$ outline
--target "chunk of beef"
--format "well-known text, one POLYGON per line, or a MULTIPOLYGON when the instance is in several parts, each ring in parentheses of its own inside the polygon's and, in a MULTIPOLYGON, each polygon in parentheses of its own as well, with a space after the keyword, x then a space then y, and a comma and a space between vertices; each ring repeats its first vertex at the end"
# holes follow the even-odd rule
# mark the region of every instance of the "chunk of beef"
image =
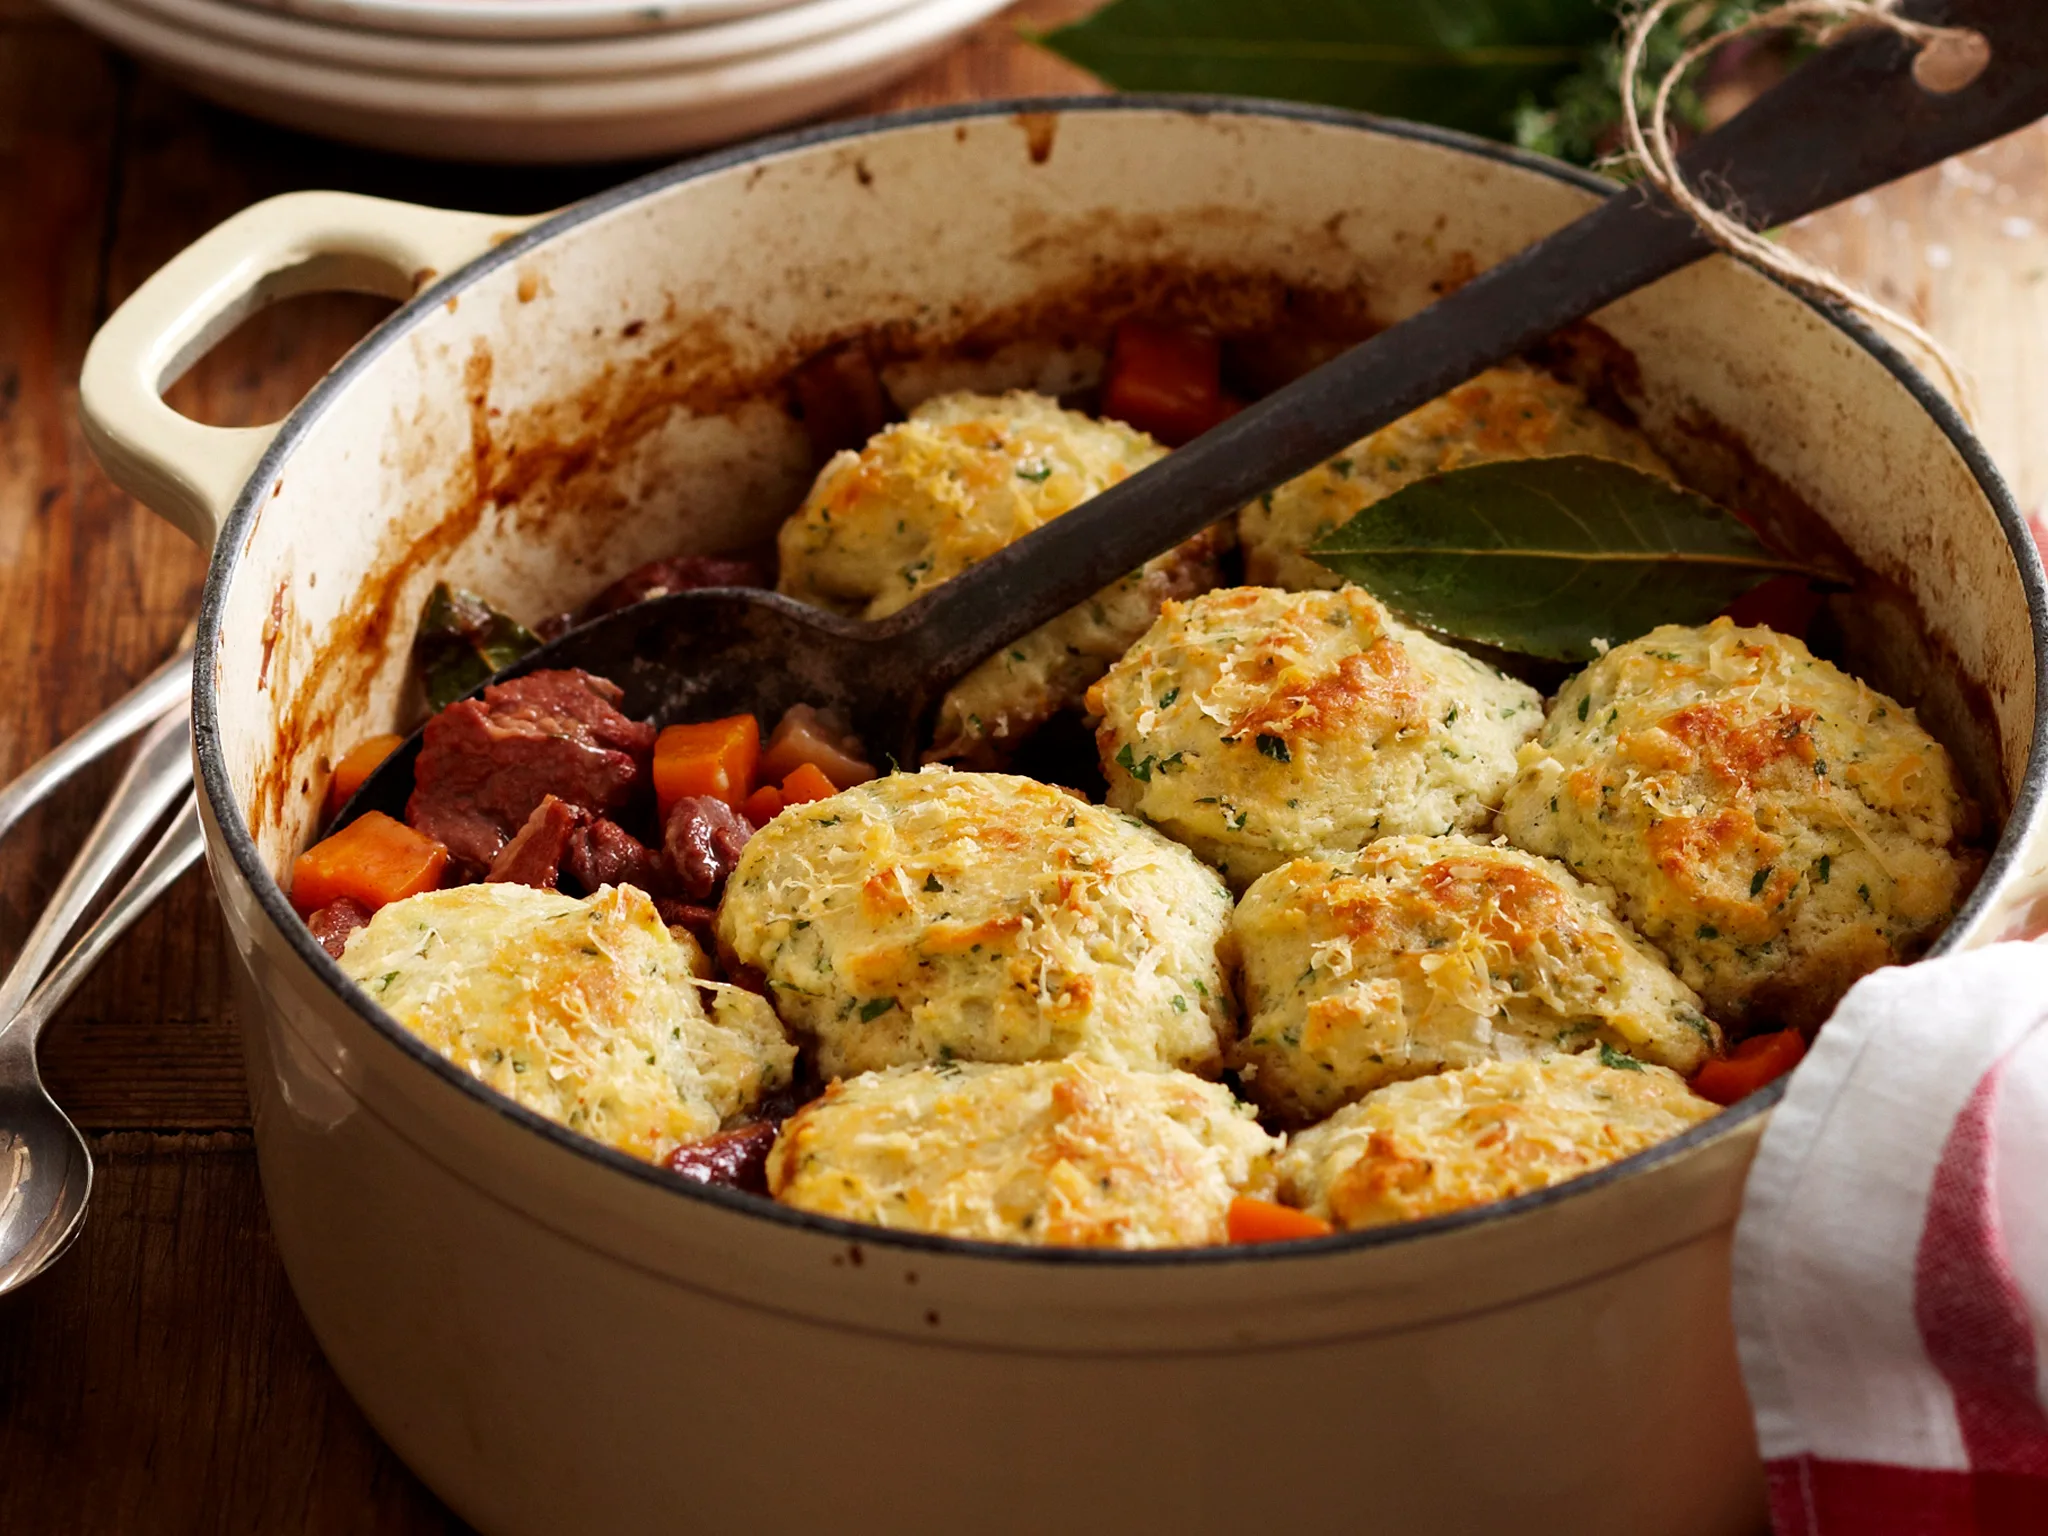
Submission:
POLYGON ((736 1188, 767 1195, 766 1161, 779 1129, 775 1123, 763 1121, 731 1129, 679 1146, 667 1156, 666 1165, 671 1171, 695 1182, 736 1188))
POLYGON ((481 699, 458 701, 429 720, 415 767, 415 787, 407 808, 408 823, 445 845, 456 859, 476 869, 488 869, 507 842, 548 795, 597 815, 625 805, 648 772, 656 732, 651 725, 627 717, 616 708, 624 695, 613 683, 578 670, 540 671, 487 689, 481 699))
POLYGON ((716 909, 709 906, 666 898, 657 898, 655 903, 657 911, 666 926, 683 928, 695 937, 708 953, 716 953, 716 909))
POLYGON ((499 851, 486 876, 487 883, 516 883, 550 891, 557 887, 562 864, 573 835, 592 819, 589 812, 548 794, 510 841, 499 851))
POLYGON ((336 959, 340 958, 349 935, 368 924, 373 914, 369 907, 356 899, 344 896, 312 913, 307 920, 307 925, 317 941, 336 959))
POLYGON ((610 819, 599 819, 577 829, 569 839, 566 857, 566 870, 587 895, 604 886, 632 885, 654 896, 666 891, 670 883, 660 856, 610 819))
POLYGON ((725 802, 709 797, 685 797, 677 801, 667 818, 663 847, 671 871, 683 895, 697 902, 714 903, 753 831, 752 824, 725 802))
POLYGON ((767 573, 760 563, 750 559, 724 556, 688 556, 654 561, 636 568, 604 590, 585 607, 583 618, 592 618, 669 593, 716 587, 762 587, 768 585, 767 573))

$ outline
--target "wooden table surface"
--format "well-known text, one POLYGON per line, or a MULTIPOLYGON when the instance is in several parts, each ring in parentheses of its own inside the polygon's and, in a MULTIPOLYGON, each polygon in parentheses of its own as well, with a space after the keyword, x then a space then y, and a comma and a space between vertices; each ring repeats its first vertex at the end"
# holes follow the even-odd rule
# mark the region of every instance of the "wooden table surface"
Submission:
MULTIPOLYGON (((431 1532, 462 1528, 374 1436, 322 1360, 282 1276, 260 1200, 223 934, 210 890, 195 872, 119 945, 44 1038, 48 1084, 91 1139, 100 1174, 85 1235, 54 1273, 0 1304, 0 1533, 431 1532)), ((638 167, 529 170, 441 166, 329 145, 206 106, 28 0, 0 0, 0 679, 0 780, 85 723, 171 651, 197 603, 204 557, 108 483, 85 448, 76 417, 76 376, 93 329, 150 272, 222 218, 271 193, 320 186, 507 213, 539 212, 611 184, 638 167)), ((1927 324, 1975 373, 1980 428, 2026 508, 2048 504, 2048 436, 2033 417, 2048 397, 2048 129, 2035 129, 1808 223, 1795 242, 1927 324)), ((249 322, 172 391, 173 404, 207 422, 242 426, 276 419, 388 306, 371 299, 298 299, 249 322)), ((1028 0, 860 111, 989 96, 1089 89, 1087 78, 1018 41, 1012 27, 1088 10, 1091 0, 1028 0)), ((103 770, 33 817, 0 851, 0 955, 12 954, 112 782, 103 770)))

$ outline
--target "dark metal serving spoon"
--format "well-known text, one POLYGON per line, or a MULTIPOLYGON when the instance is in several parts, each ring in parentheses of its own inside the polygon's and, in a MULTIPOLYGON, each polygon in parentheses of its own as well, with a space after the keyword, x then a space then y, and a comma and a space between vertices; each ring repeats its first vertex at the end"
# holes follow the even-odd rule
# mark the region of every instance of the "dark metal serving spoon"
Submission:
MULTIPOLYGON (((1710 240, 1662 195, 1640 184, 1257 403, 1147 469, 1029 534, 881 622, 845 619, 764 590, 716 589, 669 594, 569 631, 507 672, 578 666, 620 684, 628 711, 663 724, 749 711, 770 721, 796 702, 840 709, 872 751, 915 763, 924 723, 945 689, 979 661, 1252 500, 1468 379, 1617 299, 1712 253, 1710 240)), ((1934 0, 1901 8, 1915 20, 1974 28, 1990 42, 1990 64, 1961 90, 1937 95, 1914 81, 1915 48, 1889 31, 1861 30, 1819 53, 1731 121, 1694 143, 1680 160, 1688 182, 1752 228, 1770 228, 1916 171, 2048 115, 2048 3, 2040 0, 1934 0)), ((381 765, 348 808, 404 812, 418 738, 381 765)))

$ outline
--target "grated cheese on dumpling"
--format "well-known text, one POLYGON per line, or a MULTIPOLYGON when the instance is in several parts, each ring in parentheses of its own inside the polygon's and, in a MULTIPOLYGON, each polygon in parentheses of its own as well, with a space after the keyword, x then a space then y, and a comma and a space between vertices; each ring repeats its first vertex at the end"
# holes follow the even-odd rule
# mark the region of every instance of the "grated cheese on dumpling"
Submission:
POLYGON ((501 882, 430 892, 389 904, 350 938, 339 963, 373 1000, 431 1048, 500 1093, 566 1127, 631 1155, 657 1161, 681 1143, 710 1135, 789 1080, 796 1053, 765 1001, 738 988, 697 980, 690 955, 671 936, 648 897, 634 886, 604 887, 587 899, 501 882))

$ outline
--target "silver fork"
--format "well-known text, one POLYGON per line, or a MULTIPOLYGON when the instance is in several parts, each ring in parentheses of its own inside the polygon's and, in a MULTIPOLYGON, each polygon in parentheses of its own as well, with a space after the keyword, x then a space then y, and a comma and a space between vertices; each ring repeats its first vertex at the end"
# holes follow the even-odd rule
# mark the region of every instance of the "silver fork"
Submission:
POLYGON ((0 1022, 11 1019, 33 991, 71 931, 153 829, 176 798, 190 786, 189 680, 185 693, 173 693, 171 707, 147 730, 110 800, 25 940, 0 987, 0 1022))
POLYGON ((189 644, 87 726, 53 750, 0 791, 0 838, 4 836, 22 816, 78 771, 189 698, 193 654, 189 644))

